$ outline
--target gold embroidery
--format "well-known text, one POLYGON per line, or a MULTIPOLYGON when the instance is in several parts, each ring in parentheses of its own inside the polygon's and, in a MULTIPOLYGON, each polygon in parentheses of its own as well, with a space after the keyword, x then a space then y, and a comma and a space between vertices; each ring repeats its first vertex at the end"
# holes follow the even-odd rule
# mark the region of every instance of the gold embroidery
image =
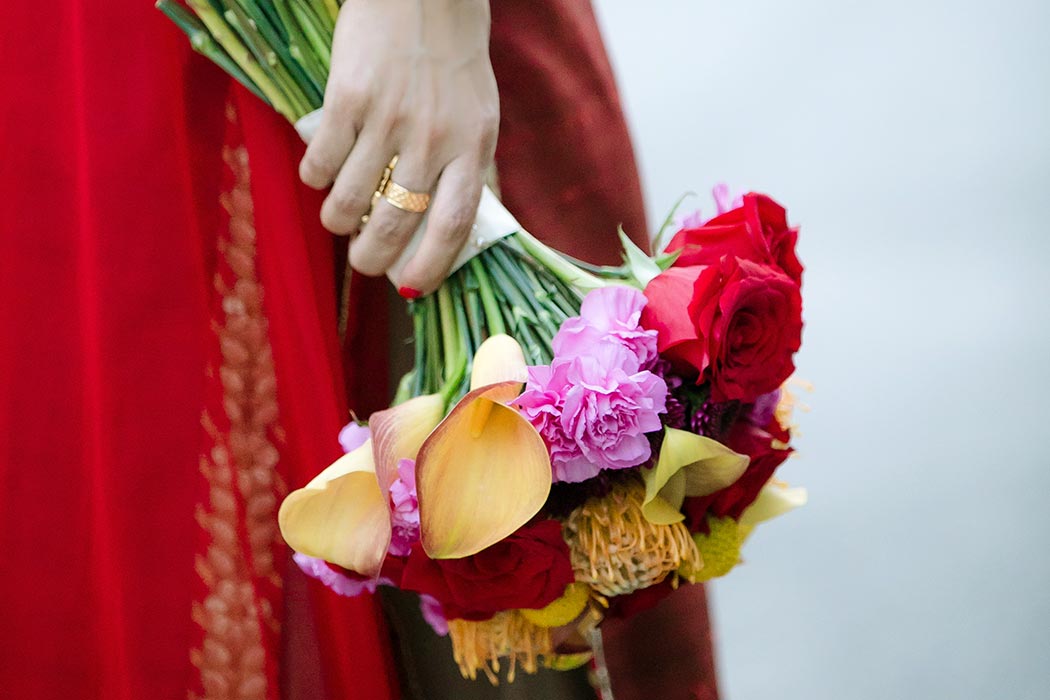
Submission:
POLYGON ((210 376, 218 376, 222 386, 223 412, 230 425, 228 436, 218 429, 213 415, 205 409, 201 421, 213 447, 201 456, 200 468, 210 488, 206 503, 198 506, 197 521, 210 538, 205 556, 199 556, 195 567, 209 592, 193 606, 192 616, 205 632, 201 646, 190 653, 193 664, 199 669, 203 696, 191 691, 190 700, 265 700, 272 680, 267 677, 267 636, 275 640, 280 628, 265 590, 272 593, 282 585, 273 557, 280 539, 275 513, 286 488, 275 471, 280 456, 274 443, 281 440, 275 387, 276 381, 262 303, 263 291, 256 275, 255 232, 246 149, 224 148, 223 157, 235 177, 232 188, 220 200, 229 215, 228 237, 221 237, 217 246, 228 273, 215 275, 215 290, 222 298, 222 314, 215 327, 221 353, 221 366, 210 369, 210 376))

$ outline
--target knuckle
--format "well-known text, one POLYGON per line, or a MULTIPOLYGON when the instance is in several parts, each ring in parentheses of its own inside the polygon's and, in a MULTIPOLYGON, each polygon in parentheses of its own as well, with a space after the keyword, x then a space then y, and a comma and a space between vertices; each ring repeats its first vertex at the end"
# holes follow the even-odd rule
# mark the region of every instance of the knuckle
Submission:
POLYGON ((447 243, 455 243, 461 241, 466 235, 474 220, 474 208, 467 203, 461 202, 451 208, 443 215, 438 223, 436 233, 440 240, 447 243))
POLYGON ((385 216, 383 217, 377 217, 373 222, 373 230, 377 242, 384 250, 399 249, 406 233, 406 227, 394 218, 385 216))
POLYGON ((349 252, 349 261, 352 268, 356 271, 367 276, 378 276, 382 274, 386 271, 386 266, 382 265, 380 260, 378 260, 374 254, 370 254, 358 245, 352 245, 349 252))
POLYGON ((341 120, 353 118, 365 105, 368 100, 368 93, 364 88, 354 83, 341 82, 332 84, 331 88, 325 96, 325 110, 331 109, 333 115, 341 120))
POLYGON ((341 214, 328 207, 323 207, 321 213, 321 222, 325 229, 335 233, 343 233, 348 231, 347 218, 341 214))
POLYGON ((432 147, 442 144, 449 138, 450 132, 450 125, 443 120, 433 120, 424 125, 423 133, 424 135, 424 141, 432 147))
POLYGON ((331 204, 331 208, 337 213, 346 216, 351 216, 358 212, 363 212, 367 205, 365 199, 360 194, 353 190, 340 190, 332 192, 329 198, 331 204))
POLYGON ((300 171, 301 178, 306 184, 316 186, 324 186, 333 180, 338 171, 338 166, 332 163, 330 159, 327 159, 316 153, 307 153, 301 162, 300 171))

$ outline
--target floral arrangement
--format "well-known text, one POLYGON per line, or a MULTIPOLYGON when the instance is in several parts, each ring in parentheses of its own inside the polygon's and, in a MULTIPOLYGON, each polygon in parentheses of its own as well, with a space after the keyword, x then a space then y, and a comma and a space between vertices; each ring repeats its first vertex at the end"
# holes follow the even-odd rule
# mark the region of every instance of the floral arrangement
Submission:
MULTIPOLYGON (((424 615, 438 633, 449 634, 463 675, 497 680, 505 663, 512 681, 517 668, 570 667, 589 660, 588 639, 604 619, 648 607, 680 585, 726 575, 740 560, 740 547, 756 525, 805 503, 805 492, 775 480, 774 471, 790 454, 790 416, 794 399, 785 388, 802 336, 801 266, 795 254, 797 230, 788 225, 785 209, 767 196, 750 193, 731 203, 726 188, 716 189, 717 215, 708 221, 695 214, 661 232, 679 229, 654 257, 623 236, 624 265, 593 267, 560 255, 521 229, 487 242, 432 295, 409 303, 415 330, 415 366, 401 383, 392 407, 345 427, 339 437, 346 454, 286 498, 279 512, 280 529, 302 569, 343 595, 356 595, 386 585, 419 592, 424 615)), ((333 0, 189 0, 189 8, 164 0, 157 4, 188 33, 196 47, 295 123, 320 106, 338 3, 333 0)))

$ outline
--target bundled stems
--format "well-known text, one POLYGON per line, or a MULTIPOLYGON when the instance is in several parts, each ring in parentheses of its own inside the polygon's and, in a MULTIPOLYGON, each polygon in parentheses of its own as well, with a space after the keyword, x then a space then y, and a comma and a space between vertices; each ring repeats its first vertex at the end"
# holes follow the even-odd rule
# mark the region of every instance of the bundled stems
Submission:
MULTIPOLYGON (((623 274, 621 269, 582 266, 553 250, 522 230, 485 250, 451 276, 437 293, 410 303, 415 348, 414 369, 400 381, 396 401, 425 394, 440 394, 447 408, 468 391, 474 352, 491 335, 509 333, 519 341, 530 365, 545 364, 551 361, 551 343, 564 319, 577 314, 584 294, 623 274)), ((255 0, 186 0, 189 9, 173 0, 159 0, 158 7, 189 36, 195 48, 269 103, 292 123, 321 106, 331 60, 332 38, 341 0, 276 0, 264 4, 255 0)))

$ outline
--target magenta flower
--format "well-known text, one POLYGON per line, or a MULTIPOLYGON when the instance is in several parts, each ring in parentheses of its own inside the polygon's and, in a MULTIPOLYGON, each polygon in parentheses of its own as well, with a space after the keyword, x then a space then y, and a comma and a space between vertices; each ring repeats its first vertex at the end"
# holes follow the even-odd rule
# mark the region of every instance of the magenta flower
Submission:
POLYGON ((415 475, 415 461, 411 459, 401 459, 398 463, 398 478, 390 485, 390 499, 392 536, 388 552, 395 556, 407 556, 411 549, 411 545, 418 541, 420 524, 415 475))
POLYGON ((295 552, 292 559, 306 575, 317 580, 339 595, 350 597, 354 597, 363 593, 374 593, 378 585, 394 585, 393 581, 384 577, 377 578, 365 577, 352 577, 333 569, 331 565, 321 559, 295 552))
POLYGON ((447 635, 449 631, 448 622, 445 616, 443 607, 439 601, 431 596, 426 594, 420 594, 420 609, 424 619, 438 636, 443 636, 447 635))
POLYGON ((636 356, 639 367, 647 369, 657 358, 657 331, 642 329, 639 323, 642 311, 647 302, 645 295, 639 290, 621 285, 613 285, 591 291, 582 302, 580 316, 569 318, 562 325, 552 341, 552 347, 555 357, 572 357, 590 354, 600 342, 614 342, 624 346, 636 356))
POLYGON ((589 348, 589 353, 570 357, 557 357, 550 367, 530 367, 526 390, 515 403, 544 438, 549 448, 554 481, 577 482, 594 477, 603 469, 621 469, 635 467, 649 459, 652 449, 645 434, 662 428, 659 414, 665 412, 667 385, 663 379, 649 371, 640 369, 638 358, 628 347, 617 343, 601 342, 589 348))
POLYGON ((360 425, 356 421, 352 421, 340 430, 338 437, 339 442, 344 452, 349 453, 356 449, 370 438, 370 428, 366 425, 360 425))
MULTIPOLYGON (((712 196, 715 202, 715 217, 719 216, 732 210, 743 206, 743 194, 733 197, 728 185, 724 183, 719 183, 712 188, 712 196)), ((697 228, 701 227, 714 217, 707 217, 703 215, 702 210, 698 209, 684 216, 675 217, 675 225, 678 230, 697 228)))

